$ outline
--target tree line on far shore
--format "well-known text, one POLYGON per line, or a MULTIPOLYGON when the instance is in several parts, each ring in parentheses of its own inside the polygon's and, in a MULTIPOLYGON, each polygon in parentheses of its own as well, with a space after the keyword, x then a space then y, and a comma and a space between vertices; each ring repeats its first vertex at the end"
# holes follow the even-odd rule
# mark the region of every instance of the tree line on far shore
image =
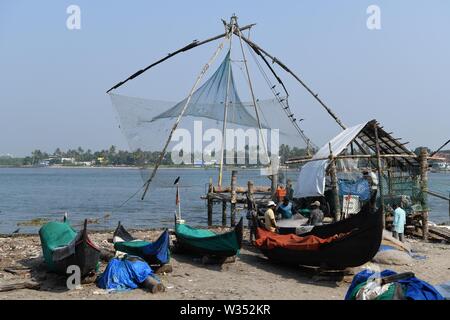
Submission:
MULTIPOLYGON (((50 165, 66 165, 70 166, 77 165, 85 165, 88 163, 94 166, 138 166, 155 164, 160 155, 160 151, 143 151, 139 149, 133 151, 119 150, 113 145, 108 149, 93 152, 91 149, 84 150, 81 146, 76 149, 70 149, 64 152, 61 148, 57 148, 53 153, 49 153, 39 150, 34 150, 29 156, 23 157, 0 156, 0 165, 7 166, 29 166, 38 165, 45 161, 50 165)), ((279 152, 281 163, 290 158, 303 156, 307 154, 305 149, 295 147, 291 148, 286 145, 281 145, 279 152)), ((161 165, 173 165, 170 153, 167 153, 162 161, 161 165)))

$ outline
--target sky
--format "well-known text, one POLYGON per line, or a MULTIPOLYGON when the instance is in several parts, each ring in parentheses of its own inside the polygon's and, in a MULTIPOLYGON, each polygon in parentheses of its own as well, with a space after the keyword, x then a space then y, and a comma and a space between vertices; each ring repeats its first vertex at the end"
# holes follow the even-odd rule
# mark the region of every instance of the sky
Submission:
MULTIPOLYGON (((204 39, 223 32, 222 18, 227 20, 234 13, 238 16, 240 25, 256 22, 250 33, 252 39, 287 65, 307 83, 349 127, 375 118, 396 136, 410 142, 409 147, 428 146, 435 149, 450 138, 449 122, 450 116, 450 2, 446 0, 415 1, 411 0, 384 1, 380 0, 252 1, 101 1, 12 1, 0 0, 0 154, 27 155, 34 149, 52 152, 58 147, 64 149, 81 147, 96 150, 115 145, 120 149, 128 149, 106 90, 139 69, 196 39, 204 39), (69 15, 66 11, 71 4, 80 6, 80 30, 71 30, 65 25, 69 15), (370 30, 367 26, 367 9, 371 4, 380 7, 380 30, 370 30)), ((123 86, 116 92, 135 96, 173 101, 181 100, 188 92, 201 68, 217 46, 218 42, 184 53, 123 86)), ((279 75, 285 80, 291 95, 291 105, 297 116, 305 119, 301 124, 309 137, 320 146, 342 130, 314 99, 288 75, 278 68, 279 75)), ((258 97, 267 98, 264 92, 260 90, 258 97)))

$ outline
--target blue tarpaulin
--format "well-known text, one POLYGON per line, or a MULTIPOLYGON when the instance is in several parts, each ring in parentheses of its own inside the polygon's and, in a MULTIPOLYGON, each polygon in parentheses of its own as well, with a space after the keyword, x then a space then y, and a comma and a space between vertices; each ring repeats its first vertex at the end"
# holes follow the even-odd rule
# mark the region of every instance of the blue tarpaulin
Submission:
MULTIPOLYGON (((406 299, 411 300, 444 300, 443 296, 432 286, 426 282, 415 277, 410 278, 397 281, 399 283, 405 288, 404 294, 406 299)), ((358 285, 368 280, 370 276, 383 277, 394 275, 397 274, 396 272, 386 269, 376 276, 374 271, 366 269, 355 275, 346 295, 345 300, 349 300, 354 289, 358 285)))
POLYGON ((118 290, 127 290, 136 288, 149 276, 153 275, 153 272, 150 266, 140 258, 132 256, 128 256, 122 259, 116 258, 111 259, 107 267, 103 273, 99 278, 97 282, 98 287, 103 289, 118 290))
POLYGON ((345 195, 356 195, 361 199, 359 200, 365 201, 369 199, 370 197, 370 188, 369 184, 367 180, 363 178, 361 178, 355 181, 340 179, 338 180, 339 194, 341 197, 345 195))

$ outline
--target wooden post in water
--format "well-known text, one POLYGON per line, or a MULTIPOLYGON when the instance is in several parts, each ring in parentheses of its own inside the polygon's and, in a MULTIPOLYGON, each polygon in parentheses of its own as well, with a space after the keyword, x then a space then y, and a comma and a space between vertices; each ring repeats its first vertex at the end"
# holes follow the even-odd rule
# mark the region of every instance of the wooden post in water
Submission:
POLYGON ((339 194, 338 183, 337 174, 336 163, 332 153, 331 144, 330 142, 329 146, 330 152, 329 158, 330 160, 329 171, 331 179, 331 186, 333 198, 333 201, 335 209, 335 221, 337 221, 341 220, 341 211, 339 198, 339 194))
POLYGON ((428 240, 428 181, 428 153, 426 148, 421 148, 419 159, 420 163, 420 182, 421 196, 422 202, 421 200, 422 212, 422 236, 424 240, 428 240))
POLYGON ((383 187, 382 178, 382 170, 379 141, 378 132, 378 126, 376 122, 375 121, 374 126, 375 141, 376 147, 377 162, 378 180, 378 188, 380 199, 380 204, 382 212, 382 223, 384 229, 386 226, 385 218, 384 201, 383 187))
POLYGON ((276 191, 277 191, 278 181, 278 173, 276 173, 272 172, 271 179, 271 196, 273 201, 277 202, 276 191))
POLYGON ((248 195, 250 199, 253 199, 254 186, 253 182, 249 180, 247 183, 247 189, 248 195))
POLYGON ((208 226, 212 226, 213 205, 213 201, 211 195, 213 192, 213 185, 212 178, 210 178, 208 189, 207 200, 207 213, 208 217, 207 218, 208 222, 208 226))
POLYGON ((231 196, 230 203, 231 201, 230 209, 231 213, 230 214, 230 221, 231 227, 234 227, 236 223, 236 209, 237 195, 236 191, 237 183, 237 170, 232 170, 231 181, 231 196))
POLYGON ((226 208, 227 210, 227 202, 226 200, 222 200, 222 226, 225 227, 227 223, 226 221, 227 217, 226 208))

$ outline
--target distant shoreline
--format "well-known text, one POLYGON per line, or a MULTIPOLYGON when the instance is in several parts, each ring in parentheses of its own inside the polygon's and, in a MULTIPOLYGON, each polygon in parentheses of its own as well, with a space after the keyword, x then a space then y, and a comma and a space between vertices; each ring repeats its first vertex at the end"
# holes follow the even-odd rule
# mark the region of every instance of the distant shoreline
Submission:
MULTIPOLYGON (((28 169, 119 169, 117 170, 124 169, 129 169, 138 170, 142 169, 141 167, 131 166, 66 166, 55 165, 51 166, 44 166, 40 167, 36 166, 0 166, 0 168, 28 169)), ((220 169, 213 167, 207 167, 185 166, 161 166, 157 169, 162 170, 172 169, 187 170, 201 170, 220 169)), ((236 170, 259 170, 262 168, 252 168, 230 167, 226 167, 225 171, 236 170)), ((281 169, 282 171, 286 170, 291 171, 297 171, 297 168, 289 168, 287 169, 281 169)), ((148 167, 144 169, 152 169, 155 167, 148 167)))

